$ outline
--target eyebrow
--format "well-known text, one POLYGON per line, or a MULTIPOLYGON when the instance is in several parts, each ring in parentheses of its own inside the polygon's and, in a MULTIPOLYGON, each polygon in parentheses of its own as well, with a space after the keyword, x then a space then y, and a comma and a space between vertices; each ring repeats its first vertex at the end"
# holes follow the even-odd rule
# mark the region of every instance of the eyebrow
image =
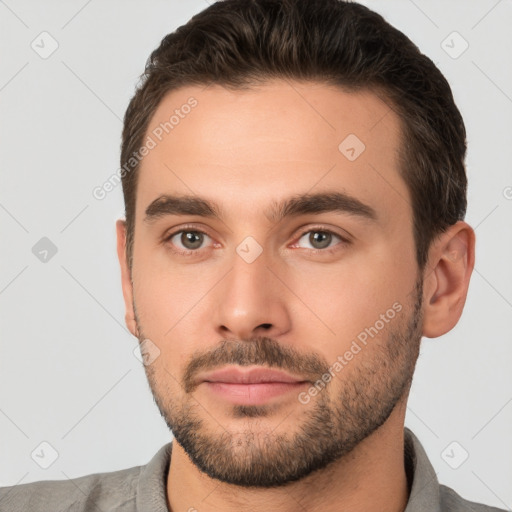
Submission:
MULTIPOLYGON (((281 201, 272 202, 266 215, 270 222, 279 222, 288 217, 295 217, 305 214, 318 214, 332 212, 342 213, 355 216, 367 221, 378 222, 378 216, 375 209, 356 198, 348 194, 340 192, 328 192, 324 193, 308 193, 296 195, 281 201)), ((150 203, 145 212, 144 222, 149 224, 162 217, 173 215, 194 215, 209 218, 222 219, 222 214, 217 204, 205 198, 189 195, 162 195, 150 203)))

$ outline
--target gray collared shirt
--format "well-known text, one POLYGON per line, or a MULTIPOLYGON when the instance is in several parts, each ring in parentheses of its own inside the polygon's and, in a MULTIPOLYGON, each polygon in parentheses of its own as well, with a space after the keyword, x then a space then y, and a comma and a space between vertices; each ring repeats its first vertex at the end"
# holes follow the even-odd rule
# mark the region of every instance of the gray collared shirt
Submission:
MULTIPOLYGON (((92 474, 67 480, 51 481, 42 481, 0 488, 0 512, 108 512, 112 511, 127 512, 169 512, 166 501, 166 486, 172 448, 172 443, 168 443, 161 448, 147 464, 118 471, 92 474)), ((405 512, 505 512, 505 510, 465 500, 450 488, 439 484, 436 474, 420 442, 410 429, 404 427, 406 469, 412 485, 405 512)))

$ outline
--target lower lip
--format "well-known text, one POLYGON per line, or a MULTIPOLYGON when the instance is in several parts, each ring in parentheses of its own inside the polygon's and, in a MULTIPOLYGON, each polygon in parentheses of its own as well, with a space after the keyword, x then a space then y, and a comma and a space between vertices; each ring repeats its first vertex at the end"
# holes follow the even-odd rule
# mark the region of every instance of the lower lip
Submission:
POLYGON ((309 382, 295 382, 291 383, 283 382, 270 382, 254 384, 240 384, 220 382, 204 382, 209 390, 219 396, 236 404, 245 405, 260 405, 272 398, 286 394, 294 391, 297 393, 309 382))

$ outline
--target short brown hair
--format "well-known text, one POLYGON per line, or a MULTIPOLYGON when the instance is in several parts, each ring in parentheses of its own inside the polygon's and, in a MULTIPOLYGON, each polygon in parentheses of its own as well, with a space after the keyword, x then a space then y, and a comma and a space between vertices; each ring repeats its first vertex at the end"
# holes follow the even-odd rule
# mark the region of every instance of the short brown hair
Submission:
MULTIPOLYGON (((465 170, 466 134, 462 117, 454 102, 449 84, 431 60, 420 52, 416 45, 401 32, 386 22, 383 17, 358 3, 339 0, 220 0, 194 16, 185 24, 166 36, 148 58, 140 83, 125 113, 121 153, 121 167, 125 169, 131 155, 141 147, 150 121, 165 94, 182 86, 217 84, 234 89, 243 89, 275 78, 320 82, 337 85, 348 91, 369 90, 383 96, 399 117, 403 128, 399 152, 400 172, 412 196, 413 228, 418 266, 422 271, 427 261, 429 247, 434 238, 465 216, 467 179, 465 170)), ((140 165, 134 161, 131 170, 122 174, 127 230, 127 258, 131 270, 132 265, 137 177, 140 165)))

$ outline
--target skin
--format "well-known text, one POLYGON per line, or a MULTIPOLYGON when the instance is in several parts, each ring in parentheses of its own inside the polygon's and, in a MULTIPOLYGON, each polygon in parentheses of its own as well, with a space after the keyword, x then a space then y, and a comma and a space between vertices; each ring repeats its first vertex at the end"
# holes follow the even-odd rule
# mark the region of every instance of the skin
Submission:
POLYGON ((116 223, 127 327, 141 341, 148 338, 160 353, 145 369, 158 406, 168 425, 176 429, 167 485, 167 500, 170 511, 287 511, 404 511, 409 493, 404 465, 403 432, 407 398, 422 335, 433 339, 451 330, 461 316, 474 264, 474 231, 461 220, 432 242, 425 271, 420 273, 415 257, 410 194, 396 167, 401 130, 399 119, 384 101, 371 92, 349 93, 325 84, 275 81, 244 91, 230 91, 215 84, 205 88, 191 86, 172 91, 163 99, 149 125, 148 134, 193 95, 199 104, 142 160, 137 192, 132 276, 126 262, 124 220, 116 223), (275 345, 284 357, 281 369, 292 371, 294 360, 304 362, 301 375, 312 379, 314 359, 331 366, 362 330, 374 324, 396 302, 403 308, 308 404, 300 403, 295 392, 272 398, 261 409, 238 408, 199 385, 187 388, 187 371, 202 355, 203 369, 215 369, 214 362, 227 363, 237 347, 240 365, 257 356, 269 366, 278 366, 267 349, 275 345), (307 214, 273 223, 266 214, 271 203, 301 192, 345 191, 370 206, 379 214, 375 224, 346 213, 307 214), (239 476, 255 470, 254 460, 284 465, 280 471, 328 446, 337 450, 335 459, 289 483, 248 487, 227 481, 236 467, 239 476), (151 202, 163 194, 195 194, 219 204, 223 220, 194 216, 164 216, 151 223, 144 222, 145 210, 151 202), (180 235, 163 240, 181 228, 207 232, 193 257, 172 252, 191 248, 180 235), (356 134, 367 148, 351 162, 337 148, 348 134, 356 134), (314 252, 310 233, 327 230, 351 241, 345 245, 336 236, 327 242, 334 252, 314 252), (250 235, 263 250, 251 264, 240 257, 235 248, 250 235), (205 447, 192 460, 178 438, 190 442, 190 430, 195 428, 205 447), (293 442, 306 426, 322 421, 317 437, 304 438, 302 457, 293 442), (282 452, 279 447, 295 448, 282 452))

